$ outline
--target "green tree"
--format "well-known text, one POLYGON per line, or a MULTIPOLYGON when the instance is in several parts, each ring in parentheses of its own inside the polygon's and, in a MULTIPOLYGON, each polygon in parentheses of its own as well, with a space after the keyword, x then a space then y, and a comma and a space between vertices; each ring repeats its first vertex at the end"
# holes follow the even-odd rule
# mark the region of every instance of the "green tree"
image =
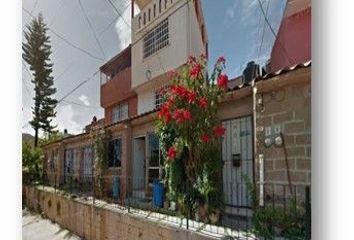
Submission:
POLYGON ((43 137, 39 139, 39 145, 40 147, 45 146, 45 145, 50 143, 53 142, 60 140, 64 138, 64 134, 61 132, 57 131, 53 131, 51 132, 45 133, 43 137))
POLYGON ((24 182, 30 183, 31 182, 40 180, 42 175, 42 165, 41 160, 42 152, 40 148, 36 148, 31 145, 31 144, 27 142, 22 145, 22 173, 24 182))
POLYGON ((56 115, 55 108, 57 104, 57 100, 51 96, 56 93, 56 89, 54 85, 53 77, 51 76, 53 64, 50 61, 51 50, 50 39, 46 32, 48 29, 40 13, 37 18, 33 19, 30 24, 26 26, 26 30, 24 31, 24 35, 26 42, 22 45, 23 52, 22 56, 25 62, 29 65, 33 75, 32 83, 34 84, 34 91, 35 91, 33 112, 33 118, 30 123, 35 132, 34 144, 36 148, 38 145, 38 138, 39 130, 43 130, 46 134, 51 132, 57 127, 51 123, 56 115))

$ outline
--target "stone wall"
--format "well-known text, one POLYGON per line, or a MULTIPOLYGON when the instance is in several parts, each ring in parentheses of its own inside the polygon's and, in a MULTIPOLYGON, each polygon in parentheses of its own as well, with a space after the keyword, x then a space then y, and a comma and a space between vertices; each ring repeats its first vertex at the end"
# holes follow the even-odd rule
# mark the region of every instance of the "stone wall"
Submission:
POLYGON ((180 239, 203 240, 216 239, 211 237, 190 231, 167 224, 151 221, 116 208, 112 209, 108 204, 104 205, 100 204, 93 205, 87 201, 76 199, 72 199, 59 193, 55 193, 49 188, 43 189, 35 187, 24 186, 24 201, 27 206, 33 208, 38 211, 42 211, 48 218, 56 222, 63 227, 83 238, 89 240, 98 240, 103 239, 107 240, 144 239, 149 240, 153 239, 160 240, 176 240, 180 239))

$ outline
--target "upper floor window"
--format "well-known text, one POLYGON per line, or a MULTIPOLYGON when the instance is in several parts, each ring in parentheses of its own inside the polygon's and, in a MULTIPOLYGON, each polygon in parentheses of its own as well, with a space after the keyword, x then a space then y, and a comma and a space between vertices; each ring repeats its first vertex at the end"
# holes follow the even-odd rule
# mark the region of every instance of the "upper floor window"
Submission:
POLYGON ((153 16, 155 19, 156 15, 156 4, 154 4, 153 9, 153 16))
POLYGON ((112 123, 115 123, 123 120, 128 118, 128 103, 126 102, 121 104, 120 104, 112 109, 112 123))
POLYGON ((159 108, 163 103, 163 96, 160 92, 160 90, 156 90, 155 93, 154 102, 155 108, 159 108))
POLYGON ((159 13, 161 13, 161 10, 162 0, 159 0, 159 13))
POLYGON ((165 0, 164 7, 166 10, 167 6, 167 0, 165 0))
POLYGON ((144 12, 143 17, 143 23, 145 26, 146 22, 146 12, 144 12))
POLYGON ((168 19, 165 19, 153 29, 144 36, 143 42, 143 54, 144 58, 145 58, 149 56, 163 48, 169 44, 169 34, 168 19))
POLYGON ((121 167, 122 146, 122 140, 119 138, 115 139, 114 139, 109 142, 108 157, 108 167, 121 167))
POLYGON ((149 7, 148 14, 148 21, 151 21, 151 9, 149 7))

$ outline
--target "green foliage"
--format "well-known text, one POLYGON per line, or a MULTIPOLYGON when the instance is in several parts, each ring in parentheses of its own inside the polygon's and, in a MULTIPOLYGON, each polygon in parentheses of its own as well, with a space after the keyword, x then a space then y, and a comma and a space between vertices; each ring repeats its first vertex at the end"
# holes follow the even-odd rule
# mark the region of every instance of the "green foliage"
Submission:
POLYGON ((27 184, 37 182, 35 181, 40 181, 42 178, 42 161, 41 163, 42 152, 40 148, 33 148, 31 144, 26 142, 22 146, 22 168, 23 182, 27 184))
POLYGON ((34 98, 33 119, 29 122, 35 131, 35 146, 38 146, 38 132, 40 129, 47 133, 52 131, 57 127, 52 124, 53 119, 56 115, 55 108, 58 101, 52 97, 56 92, 54 85, 53 77, 51 76, 53 64, 50 61, 51 49, 49 36, 46 33, 48 29, 40 13, 39 16, 33 20, 32 20, 30 24, 26 26, 26 30, 24 32, 24 37, 26 41, 22 46, 23 52, 23 60, 30 66, 30 70, 33 74, 32 82, 34 85, 34 90, 35 94, 34 98))
POLYGON ((39 146, 44 146, 52 142, 54 142, 60 140, 64 138, 64 134, 58 131, 52 131, 54 132, 46 133, 45 133, 43 137, 39 139, 39 146))
POLYGON ((173 81, 173 86, 165 91, 164 96, 164 104, 161 108, 155 128, 160 140, 160 144, 164 160, 166 173, 164 181, 168 189, 167 195, 170 200, 176 202, 178 208, 183 215, 199 216, 198 218, 206 222, 214 222, 219 216, 223 208, 222 179, 220 175, 223 165, 220 150, 221 145, 220 140, 220 134, 214 133, 217 127, 223 129, 220 125, 220 121, 217 116, 217 103, 219 98, 223 96, 225 88, 225 84, 216 84, 224 68, 224 60, 218 60, 211 78, 209 79, 206 73, 206 59, 202 57, 198 60, 190 58, 187 64, 180 73, 172 73, 173 81), (170 148, 176 149, 176 155, 172 157, 167 153, 170 148))
POLYGON ((254 213, 252 217, 252 229, 254 233, 258 236, 264 237, 266 239, 274 239, 279 236, 284 237, 291 240, 301 240, 306 239, 306 215, 305 208, 297 203, 294 199, 290 199, 289 205, 285 210, 283 206, 276 205, 266 206, 262 207, 257 205, 259 198, 257 194, 257 191, 255 186, 245 174, 243 178, 245 182, 247 190, 248 190, 251 196, 254 213))
POLYGON ((97 196, 102 197, 103 195, 103 176, 108 166, 108 144, 109 134, 104 127, 97 127, 99 128, 91 129, 90 136, 94 151, 94 175, 96 192, 97 196))

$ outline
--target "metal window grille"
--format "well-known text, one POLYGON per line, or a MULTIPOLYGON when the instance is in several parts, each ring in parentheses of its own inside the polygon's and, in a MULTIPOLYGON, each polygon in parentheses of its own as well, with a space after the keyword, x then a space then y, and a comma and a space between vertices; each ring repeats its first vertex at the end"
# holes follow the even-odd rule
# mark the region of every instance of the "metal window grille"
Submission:
POLYGON ((159 108, 163 103, 163 95, 162 95, 158 92, 160 92, 158 89, 156 92, 155 90, 155 95, 154 102, 155 108, 159 108))
POLYGON ((93 160, 93 150, 91 146, 85 146, 83 150, 84 154, 83 169, 83 173, 85 176, 90 175, 92 174, 93 160))
POLYGON ((148 57, 153 54, 155 53, 169 44, 169 34, 168 19, 165 19, 158 25, 148 33, 144 36, 144 41, 143 39, 144 45, 144 55, 143 53, 144 58, 148 57))
POLYGON ((163 166, 163 162, 161 156, 159 140, 158 136, 154 133, 149 133, 148 136, 149 156, 149 173, 148 171, 149 177, 149 182, 152 182, 153 179, 157 179, 162 177, 163 166))
POLYGON ((112 122, 115 123, 119 121, 121 121, 128 118, 128 103, 122 103, 112 109, 112 122))
POLYGON ((121 167, 121 163, 122 147, 122 141, 119 137, 118 139, 114 139, 109 142, 109 156, 108 167, 121 167))

